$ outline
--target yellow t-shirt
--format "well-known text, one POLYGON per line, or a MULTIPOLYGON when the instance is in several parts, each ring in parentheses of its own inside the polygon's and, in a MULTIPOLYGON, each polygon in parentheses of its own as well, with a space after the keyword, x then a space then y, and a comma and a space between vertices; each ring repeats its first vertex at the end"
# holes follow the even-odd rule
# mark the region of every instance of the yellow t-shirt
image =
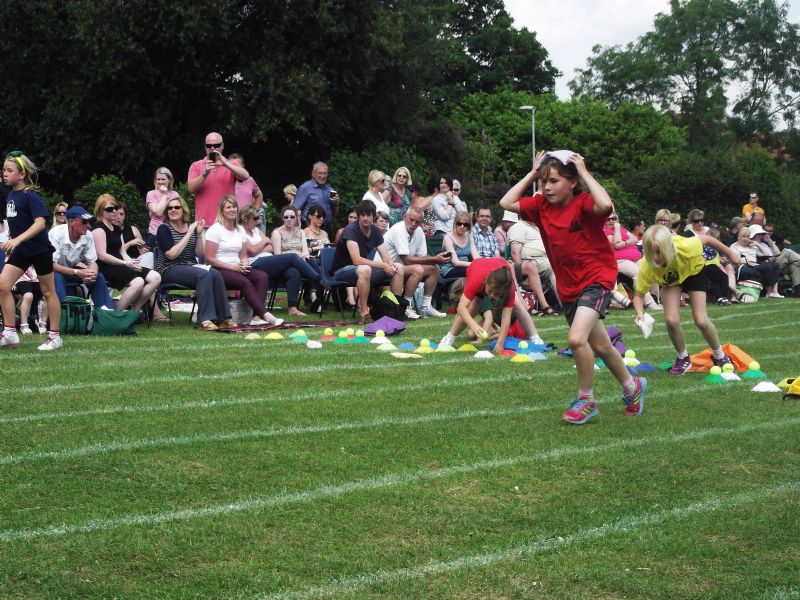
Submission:
POLYGON ((764 209, 759 206, 755 207, 750 203, 746 203, 742 208, 742 218, 745 218, 747 212, 748 213, 759 212, 765 215, 764 209))
POLYGON ((636 292, 643 294, 654 284, 664 287, 676 286, 689 277, 698 273, 702 270, 705 264, 702 243, 698 237, 673 236, 673 241, 676 247, 677 253, 674 261, 662 268, 652 265, 646 260, 641 260, 636 292))

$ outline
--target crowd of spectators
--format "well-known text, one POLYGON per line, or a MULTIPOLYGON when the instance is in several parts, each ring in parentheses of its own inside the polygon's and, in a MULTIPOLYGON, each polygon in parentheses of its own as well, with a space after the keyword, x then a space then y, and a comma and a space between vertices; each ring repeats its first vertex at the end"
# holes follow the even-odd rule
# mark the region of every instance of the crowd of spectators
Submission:
MULTIPOLYGON (((61 202, 55 206, 49 238, 54 250, 55 287, 59 300, 83 287, 97 307, 142 310, 144 318, 165 319, 156 300, 161 286, 181 286, 196 291, 198 328, 211 331, 233 325, 230 300, 235 291, 253 312, 249 324, 281 324, 265 307, 271 284, 285 286, 288 316, 300 317, 324 311, 320 254, 333 246, 332 272, 325 274, 348 284, 344 301, 365 323, 371 320, 370 296, 373 289, 388 289, 404 303, 406 319, 446 316, 435 305, 439 288, 464 277, 471 262, 480 258, 506 258, 514 267, 517 279, 528 294, 530 314, 541 317, 559 314, 558 289, 551 262, 537 226, 506 210, 494 229, 494 209, 482 205, 471 212, 460 196, 461 183, 444 174, 428 195, 413 182, 411 170, 401 165, 391 176, 376 169, 368 173, 362 201, 347 210, 346 224, 335 231, 341 198, 328 181, 329 167, 320 161, 312 166, 310 179, 300 185, 288 184, 282 191, 287 202, 280 212, 280 224, 268 233, 262 191, 246 169, 241 154, 225 156, 222 135, 210 132, 205 139, 205 156, 190 165, 186 179, 195 200, 194 217, 176 190, 172 171, 160 166, 144 199, 149 218, 145 237, 125 220, 125 207, 108 193, 98 197, 92 215, 82 207, 61 202), (120 291, 112 301, 112 289, 120 291), (304 299, 307 312, 300 310, 304 299)), ((766 297, 782 298, 785 291, 800 297, 800 257, 770 224, 756 192, 726 226, 707 221, 703 209, 690 210, 685 220, 667 208, 657 211, 654 221, 683 236, 708 235, 739 251, 744 263, 736 270, 711 247, 704 246, 709 299, 721 305, 746 301, 741 288, 763 288, 766 297)), ((627 309, 639 275, 646 219, 628 214, 625 228, 617 211, 611 212, 603 230, 616 259, 619 274, 618 305, 627 309)), ((43 312, 35 271, 27 270, 17 283, 22 334, 31 333, 28 316, 40 326, 43 312)), ((661 310, 657 285, 645 295, 645 308, 661 310)))

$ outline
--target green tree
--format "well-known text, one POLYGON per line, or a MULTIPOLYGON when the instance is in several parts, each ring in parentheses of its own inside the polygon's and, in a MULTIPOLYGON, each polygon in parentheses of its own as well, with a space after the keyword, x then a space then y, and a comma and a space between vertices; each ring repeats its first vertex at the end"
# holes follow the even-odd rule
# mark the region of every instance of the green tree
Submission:
POLYGON ((145 230, 149 222, 149 215, 145 207, 143 198, 134 184, 123 180, 114 175, 95 176, 91 178, 89 183, 75 190, 74 195, 75 203, 82 205, 92 214, 96 201, 99 196, 107 193, 112 195, 117 201, 125 204, 127 218, 129 223, 136 226, 141 230, 145 230))

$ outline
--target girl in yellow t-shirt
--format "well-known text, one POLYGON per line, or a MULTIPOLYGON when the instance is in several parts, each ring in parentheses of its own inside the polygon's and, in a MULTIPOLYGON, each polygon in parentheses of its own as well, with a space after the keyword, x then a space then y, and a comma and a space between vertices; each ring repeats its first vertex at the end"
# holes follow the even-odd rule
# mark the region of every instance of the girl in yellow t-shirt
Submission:
POLYGON ((727 257, 733 265, 738 265, 740 258, 739 254, 712 237, 702 234, 687 238, 675 235, 664 225, 654 225, 647 229, 643 237, 644 260, 640 264, 640 270, 633 302, 636 314, 635 322, 638 326, 644 316, 644 295, 653 283, 661 286, 661 297, 668 334, 677 353, 675 362, 668 372, 673 375, 682 375, 691 365, 685 341, 685 335, 680 323, 680 300, 682 292, 688 293, 694 322, 713 352, 713 362, 719 366, 732 362, 722 350, 716 328, 708 317, 706 306, 707 278, 701 273, 705 263, 703 255, 703 245, 708 245, 727 257))

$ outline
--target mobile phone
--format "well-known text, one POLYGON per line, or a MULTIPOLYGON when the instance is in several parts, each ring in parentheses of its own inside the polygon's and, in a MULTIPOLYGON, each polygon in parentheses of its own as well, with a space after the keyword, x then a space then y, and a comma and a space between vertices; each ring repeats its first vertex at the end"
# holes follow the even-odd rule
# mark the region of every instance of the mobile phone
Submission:
POLYGON ((445 252, 441 254, 446 258, 450 258, 452 255, 452 253, 450 252, 445 252))
POLYGON ((220 155, 219 153, 215 151, 211 151, 208 155, 208 159, 213 162, 217 161, 220 155))

